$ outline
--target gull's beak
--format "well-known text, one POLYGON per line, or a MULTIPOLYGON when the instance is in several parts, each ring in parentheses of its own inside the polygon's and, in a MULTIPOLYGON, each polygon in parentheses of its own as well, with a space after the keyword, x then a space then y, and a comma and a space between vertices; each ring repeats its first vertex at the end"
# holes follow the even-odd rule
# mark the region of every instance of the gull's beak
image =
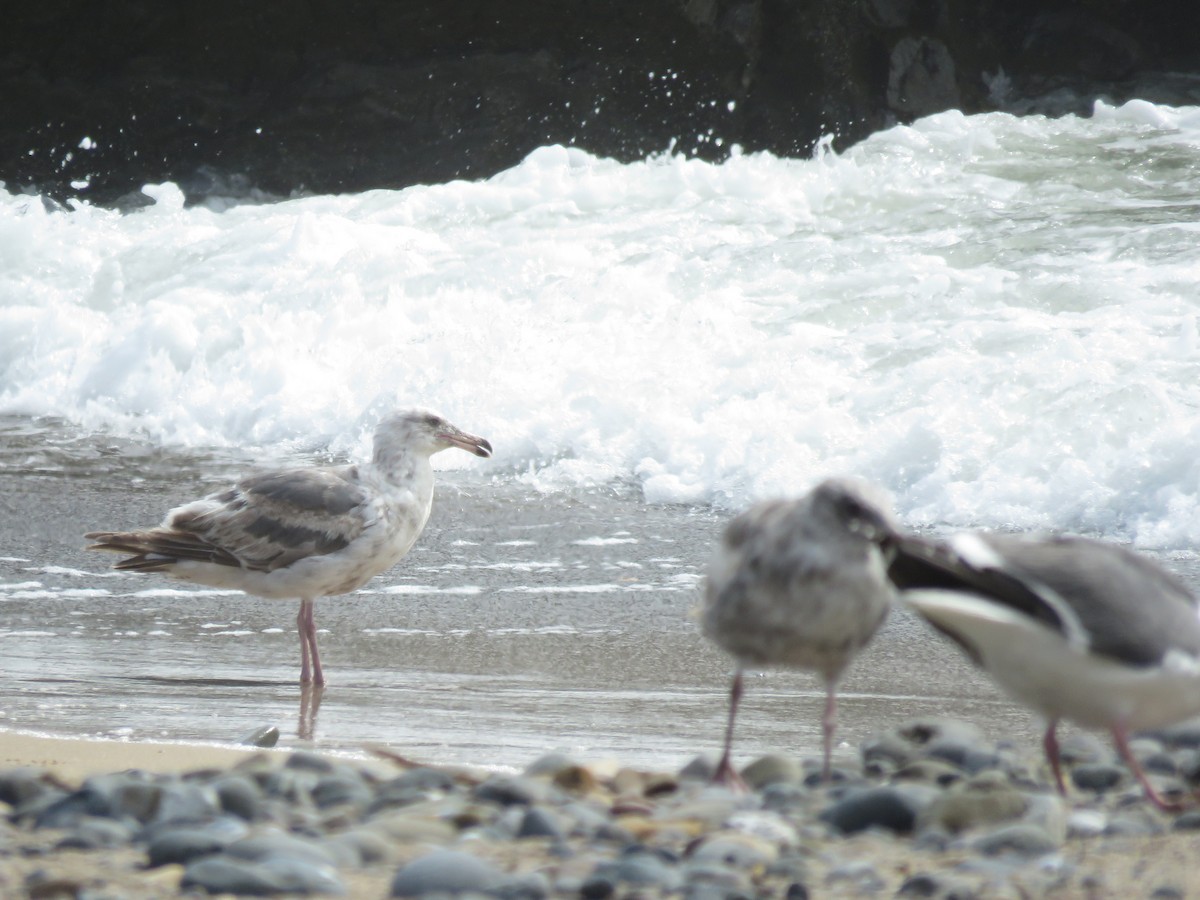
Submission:
POLYGON ((480 457, 487 458, 491 456, 493 451, 491 444, 486 439, 460 431, 442 431, 437 434, 438 438, 445 441, 450 445, 470 452, 480 457))

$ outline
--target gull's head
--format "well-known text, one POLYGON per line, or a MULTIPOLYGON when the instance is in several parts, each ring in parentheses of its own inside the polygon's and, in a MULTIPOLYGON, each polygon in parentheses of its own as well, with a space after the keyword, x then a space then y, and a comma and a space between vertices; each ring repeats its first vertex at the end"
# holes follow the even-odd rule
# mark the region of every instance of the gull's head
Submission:
POLYGON ((882 543, 898 532, 899 526, 891 511, 889 498, 882 490, 867 482, 845 477, 829 478, 817 485, 809 494, 810 506, 816 514, 830 523, 873 543, 882 543))
POLYGON ((486 439, 465 432, 434 412, 422 409, 411 409, 393 412, 384 418, 376 428, 374 454, 377 461, 381 461, 397 452, 417 453, 428 456, 445 449, 456 448, 462 449, 484 458, 491 457, 492 447, 486 439))

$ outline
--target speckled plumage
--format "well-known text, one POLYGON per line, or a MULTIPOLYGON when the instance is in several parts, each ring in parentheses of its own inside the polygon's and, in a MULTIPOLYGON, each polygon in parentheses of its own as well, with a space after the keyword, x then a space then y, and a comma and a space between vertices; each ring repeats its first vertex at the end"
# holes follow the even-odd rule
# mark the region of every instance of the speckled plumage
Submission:
POLYGON ((707 637, 734 657, 738 667, 732 688, 729 726, 719 776, 723 781, 733 777, 729 758, 733 726, 745 668, 792 668, 818 672, 826 683, 827 703, 824 725, 824 773, 828 777, 838 678, 856 655, 872 638, 890 611, 894 591, 887 577, 886 545, 896 529, 883 501, 869 485, 847 479, 829 479, 800 499, 762 501, 730 521, 710 562, 706 582, 702 628, 707 637))
POLYGON ((431 512, 434 483, 430 455, 454 446, 487 458, 492 453, 488 441, 461 431, 436 414, 418 409, 389 414, 376 429, 372 461, 356 465, 291 469, 251 475, 227 489, 170 511, 159 527, 129 532, 92 532, 90 549, 133 554, 115 564, 114 569, 161 573, 174 578, 218 588, 235 588, 264 599, 300 599, 301 682, 324 683, 313 618, 315 598, 348 593, 389 568, 406 555, 421 533, 431 512))

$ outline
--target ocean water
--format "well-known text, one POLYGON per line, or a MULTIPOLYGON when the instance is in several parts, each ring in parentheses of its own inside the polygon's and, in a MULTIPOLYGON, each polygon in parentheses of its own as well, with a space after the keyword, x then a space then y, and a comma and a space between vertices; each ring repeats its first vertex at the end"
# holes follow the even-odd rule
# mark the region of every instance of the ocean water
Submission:
MULTIPOLYGON (((170 583, 108 579, 103 561, 66 551, 86 528, 147 523, 247 464, 361 456, 380 413, 394 405, 428 405, 496 446, 492 461, 447 452, 436 459, 449 495, 467 499, 468 518, 446 520, 437 580, 377 579, 372 590, 409 610, 433 597, 459 612, 422 623, 321 619, 346 649, 387 634, 439 663, 433 635, 463 630, 501 636, 504 616, 480 618, 480 603, 514 617, 556 596, 573 599, 528 625, 548 645, 569 636, 616 656, 609 672, 552 682, 565 663, 513 670, 545 703, 548 690, 585 693, 560 719, 585 709, 592 686, 617 691, 629 654, 654 655, 656 644, 608 646, 602 608, 620 635, 686 633, 679 655, 705 654, 683 616, 722 518, 756 498, 800 492, 828 474, 854 473, 886 487, 903 522, 922 528, 1066 529, 1130 541, 1188 567, 1200 534, 1200 110, 1133 102, 1082 117, 941 114, 880 133, 840 154, 824 147, 810 160, 740 153, 721 165, 667 155, 623 165, 576 148, 546 147, 492 179, 251 205, 220 200, 186 209, 174 184, 146 186, 155 204, 130 215, 79 204, 66 211, 39 198, 0 190, 0 468, 37 495, 34 501, 0 500, 0 516, 25 517, 66 491, 52 539, 36 542, 12 522, 0 572, 0 644, 30 705, 9 713, 18 726, 105 730, 56 706, 39 720, 37 692, 12 660, 60 657, 115 705, 125 656, 100 673, 87 624, 98 607, 166 609, 170 583), (454 527, 471 528, 509 503, 549 508, 560 524, 589 508, 588 525, 550 554, 519 517, 487 540, 455 546, 454 527), (608 528, 619 517, 689 534, 685 553, 664 551, 636 528, 608 528), (645 602, 667 609, 657 626, 645 625, 645 602)), ((112 623, 145 648, 163 636, 234 631, 217 680, 227 687, 267 635, 281 647, 270 683, 287 686, 294 648, 291 609, 192 594, 188 603, 217 604, 200 624, 112 623), (263 622, 231 626, 260 608, 263 622)), ((708 700, 723 692, 721 660, 714 654, 677 683, 681 697, 703 682, 708 700)), ((166 640, 161 663, 192 692, 205 665, 166 640)), ((900 691, 910 697, 985 696, 964 667, 950 684, 900 691)), ((363 662, 362 685, 378 679, 399 653, 363 662)), ((364 693, 358 716, 343 709, 349 732, 366 724, 374 701, 364 693)), ((181 700, 186 734, 205 732, 181 700)), ((138 719, 135 736, 162 736, 138 719)), ((875 683, 862 696, 891 696, 875 683)), ((153 699, 127 700, 144 713, 153 699)))
POLYGON ((398 403, 431 406, 493 441, 498 450, 490 474, 547 491, 626 480, 639 486, 647 503, 711 504, 733 510, 755 497, 800 491, 830 472, 855 472, 890 489, 900 514, 913 524, 1067 528, 1129 538, 1145 546, 1184 549, 1200 539, 1197 312, 1200 308, 1200 111, 1131 103, 1084 118, 940 115, 875 135, 847 152, 798 161, 743 154, 720 166, 671 156, 622 165, 573 149, 547 146, 493 179, 223 209, 185 208, 174 185, 147 187, 157 204, 131 216, 89 207, 50 213, 39 198, 0 193, 0 414, 59 417, 82 428, 179 446, 363 452, 379 410, 398 403))

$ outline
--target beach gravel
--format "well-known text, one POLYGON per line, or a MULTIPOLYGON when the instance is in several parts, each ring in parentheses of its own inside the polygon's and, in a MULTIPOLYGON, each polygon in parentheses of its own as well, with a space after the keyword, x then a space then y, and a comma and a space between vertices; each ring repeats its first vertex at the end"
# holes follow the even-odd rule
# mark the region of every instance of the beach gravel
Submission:
MULTIPOLYGON (((1171 816, 1151 808, 1129 777, 1092 777, 1092 768, 1113 765, 1085 741, 1069 762, 1076 788, 1065 802, 1051 789, 1036 749, 990 743, 972 727, 943 719, 907 722, 864 741, 861 767, 842 766, 829 786, 812 779, 812 762, 779 754, 747 762, 742 776, 753 787, 739 792, 708 783, 711 761, 694 760, 678 772, 650 772, 547 753, 518 774, 325 756, 306 751, 257 753, 238 762, 175 773, 133 770, 100 774, 72 783, 34 765, 0 770, 0 897, 149 898, 187 896, 276 896, 566 898, 685 898, 691 900, 828 897, 1015 897, 1199 896, 1197 811, 1171 816)), ((1158 737, 1142 746, 1146 754, 1164 753, 1173 745, 1158 737)))

